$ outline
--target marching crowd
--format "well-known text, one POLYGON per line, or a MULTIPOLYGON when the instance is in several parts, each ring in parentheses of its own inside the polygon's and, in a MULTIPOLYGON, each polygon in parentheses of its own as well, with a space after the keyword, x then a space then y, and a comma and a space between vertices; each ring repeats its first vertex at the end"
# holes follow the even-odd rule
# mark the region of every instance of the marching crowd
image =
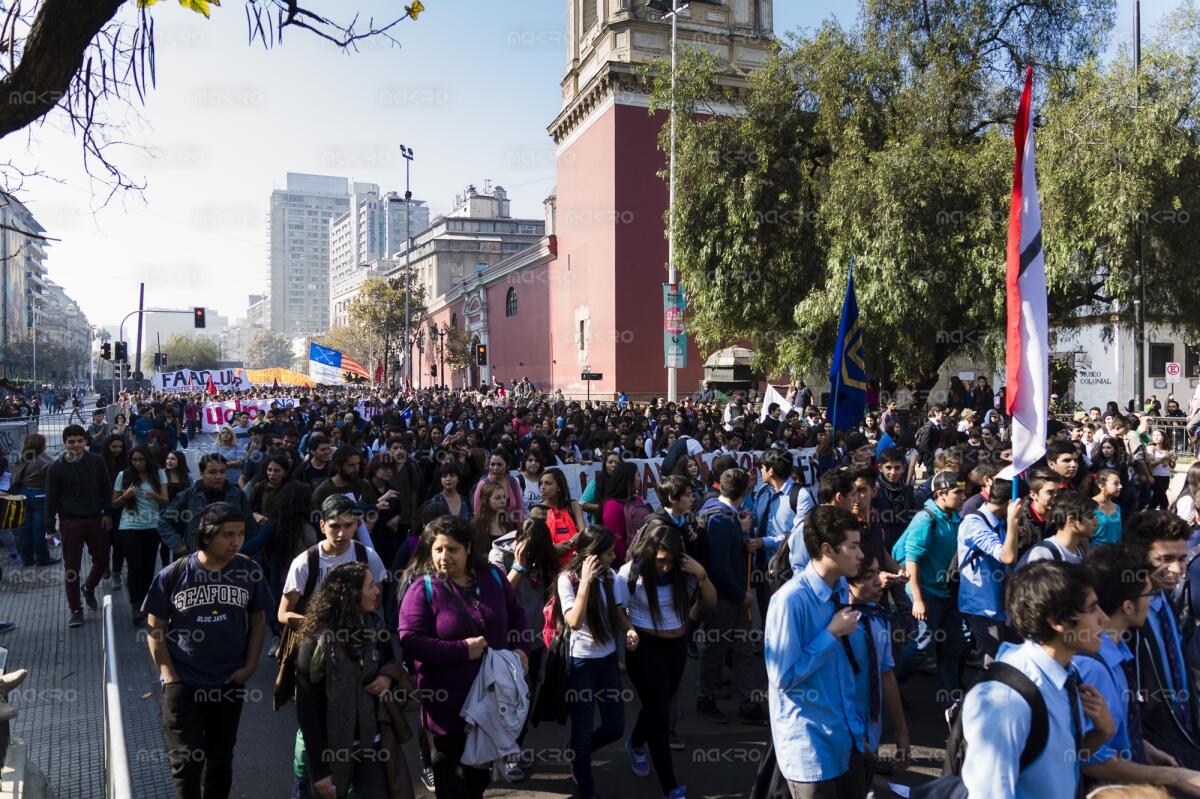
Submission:
POLYGON ((1177 496, 1168 491, 1176 459, 1169 433, 1113 404, 1050 423, 1045 460, 1014 481, 1001 475, 1010 455, 1000 401, 982 378, 929 407, 922 420, 890 401, 853 431, 834 431, 804 384, 793 385, 785 403, 717 402, 711 391, 676 403, 577 402, 531 390, 423 391, 328 389, 255 392, 281 401, 259 417, 237 416, 190 467, 187 452, 203 394, 134 394, 119 398, 127 413, 63 429, 64 454, 52 459, 40 434, 27 437, 10 483, 30 509, 15 540, 26 565, 54 563, 45 542, 61 538, 70 626, 80 627, 102 584, 127 594, 135 625, 145 626, 162 684, 162 724, 177 797, 226 798, 233 783, 233 754, 246 688, 266 647, 274 657, 276 709, 294 703, 297 722, 293 797, 406 797, 420 781, 440 797, 480 797, 495 778, 520 783, 539 767, 523 740, 532 724, 568 724, 570 772, 579 797, 599 795, 591 756, 602 747, 620 744, 635 776, 656 779, 646 795, 685 797, 686 768, 675 769, 689 712, 718 724, 768 725, 772 749, 745 782, 754 797, 861 797, 886 790, 875 775, 904 771, 911 757, 909 723, 922 715, 947 723, 945 775, 913 789, 913 796, 1035 797, 1166 795, 1200 794, 1200 705, 1196 701, 1198 598, 1188 589, 1195 559, 1200 464, 1191 467, 1177 496), (937 706, 905 700, 905 684, 921 669, 937 674, 937 706), (636 723, 625 727, 625 677, 637 696, 636 723), (676 701, 686 673, 696 682, 695 708, 676 701), (576 464, 596 464, 584 490, 568 479, 576 464), (415 736, 421 756, 410 771, 399 747, 415 736), (419 704, 419 725, 410 730, 403 708, 419 704))

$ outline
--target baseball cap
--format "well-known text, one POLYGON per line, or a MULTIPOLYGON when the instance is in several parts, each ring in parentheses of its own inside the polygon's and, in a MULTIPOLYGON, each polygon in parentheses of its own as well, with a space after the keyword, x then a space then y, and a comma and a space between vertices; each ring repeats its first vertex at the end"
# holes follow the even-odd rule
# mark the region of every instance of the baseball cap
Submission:
POLYGON ((957 474, 951 471, 942 471, 935 475, 932 482, 932 492, 944 491, 948 491, 965 484, 960 481, 957 474))
POLYGON ((348 497, 341 494, 333 494, 328 497, 322 502, 321 509, 321 518, 326 521, 332 521, 344 514, 357 512, 357 505, 348 497))

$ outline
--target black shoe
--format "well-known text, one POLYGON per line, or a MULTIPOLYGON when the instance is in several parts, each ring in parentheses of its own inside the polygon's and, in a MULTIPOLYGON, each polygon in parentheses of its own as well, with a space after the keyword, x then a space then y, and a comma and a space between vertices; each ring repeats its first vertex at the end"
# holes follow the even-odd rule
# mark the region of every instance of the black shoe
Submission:
POLYGON ((50 557, 50 559, 43 561, 37 562, 35 566, 42 567, 55 565, 61 562, 61 558, 50 557))
POLYGON ((0 633, 5 633, 11 631, 17 627, 17 623, 9 621, 0 622, 0 633))
POLYGON ((90 609, 95 610, 98 608, 98 603, 95 594, 95 590, 81 585, 81 594, 84 602, 90 609))
POLYGON ((769 722, 769 716, 759 703, 748 705, 743 705, 739 708, 737 719, 741 723, 759 726, 767 725, 769 722))
POLYGON ((670 750, 677 751, 682 751, 686 749, 686 745, 683 740, 679 737, 676 729, 674 728, 669 729, 668 740, 670 750))
POLYGON ((83 624, 83 615, 82 610, 78 611, 71 611, 67 627, 81 627, 83 624))
POLYGON ((423 767, 421 773, 421 782, 427 790, 432 792, 435 791, 435 781, 433 769, 430 767, 423 767))
POLYGON ((715 699, 711 697, 697 699, 697 708, 698 712, 705 718, 714 723, 723 725, 728 723, 728 718, 718 707, 715 699))
POLYGON ((132 615, 132 622, 133 626, 138 627, 142 626, 146 620, 146 615, 135 609, 132 615))

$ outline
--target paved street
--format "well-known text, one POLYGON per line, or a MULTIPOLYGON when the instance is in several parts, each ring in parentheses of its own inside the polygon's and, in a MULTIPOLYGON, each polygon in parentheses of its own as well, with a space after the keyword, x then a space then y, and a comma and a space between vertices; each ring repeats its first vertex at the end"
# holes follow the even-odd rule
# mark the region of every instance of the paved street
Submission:
MULTIPOLYGON (((11 699, 20 711, 12 732, 28 741, 30 760, 45 773, 58 799, 98 799, 103 796, 102 781, 101 627, 98 614, 87 611, 87 624, 80 630, 67 630, 61 566, 42 569, 6 569, 0 596, 0 617, 17 621, 20 627, 0 640, 9 650, 9 670, 33 664, 29 680, 11 699)), ((693 681, 696 663, 692 660, 680 698, 684 714, 679 730, 691 748, 675 755, 676 771, 698 797, 744 797, 766 743, 767 728, 739 725, 717 726, 699 718, 694 711, 693 681)), ((142 634, 133 629, 124 591, 113 594, 118 636, 125 637, 118 649, 127 740, 137 799, 170 799, 169 771, 158 726, 157 684, 142 634)), ((273 713, 269 696, 274 662, 265 657, 253 681, 239 736, 234 796, 244 799, 287 797, 295 722, 293 706, 273 713)), ((489 795, 508 797, 561 797, 570 796, 569 770, 559 755, 566 746, 567 728, 550 725, 534 730, 527 743, 544 763, 531 780, 515 787, 498 781, 489 795)), ((620 745, 612 745, 596 755, 595 764, 599 784, 612 795, 656 796, 656 782, 633 777, 620 745)), ((944 728, 940 723, 917 725, 913 737, 918 759, 926 774, 940 762, 944 728)), ((929 707, 933 692, 930 678, 921 675, 909 689, 912 707, 929 707)), ((408 746, 407 759, 414 772, 419 758, 414 744, 408 746)), ((633 724, 637 706, 634 699, 627 706, 627 728, 633 724)), ((736 710, 732 703, 724 703, 730 715, 736 710)))

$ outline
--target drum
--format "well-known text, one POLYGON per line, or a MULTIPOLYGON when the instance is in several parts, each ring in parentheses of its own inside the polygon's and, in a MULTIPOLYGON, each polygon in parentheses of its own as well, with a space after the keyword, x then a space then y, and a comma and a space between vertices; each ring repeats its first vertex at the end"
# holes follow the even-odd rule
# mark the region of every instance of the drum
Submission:
POLYGON ((26 516, 26 499, 23 495, 5 494, 0 494, 0 529, 18 529, 24 525, 26 516))
POLYGON ((0 494, 0 530, 15 530, 25 525, 25 498, 19 494, 0 494))

